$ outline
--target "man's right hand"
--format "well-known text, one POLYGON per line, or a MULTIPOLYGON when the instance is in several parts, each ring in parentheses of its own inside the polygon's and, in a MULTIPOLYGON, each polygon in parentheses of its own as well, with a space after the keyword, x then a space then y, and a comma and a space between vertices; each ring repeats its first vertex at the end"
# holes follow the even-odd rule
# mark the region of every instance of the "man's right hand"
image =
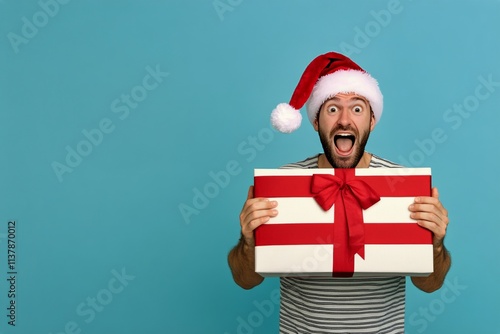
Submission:
POLYGON ((249 186, 247 198, 240 214, 241 237, 238 243, 228 254, 228 261, 234 281, 240 286, 245 289, 250 289, 260 284, 265 278, 255 272, 255 247, 254 230, 259 226, 267 222, 270 218, 274 217, 279 213, 276 209, 277 205, 277 201, 272 201, 266 198, 254 198, 254 186, 249 186))
POLYGON ((276 201, 272 201, 266 198, 254 198, 253 185, 249 187, 246 201, 240 214, 240 219, 241 233, 246 246, 253 247, 255 246, 254 231, 257 227, 267 222, 272 217, 277 216, 278 212, 276 209, 277 205, 278 205, 276 201))

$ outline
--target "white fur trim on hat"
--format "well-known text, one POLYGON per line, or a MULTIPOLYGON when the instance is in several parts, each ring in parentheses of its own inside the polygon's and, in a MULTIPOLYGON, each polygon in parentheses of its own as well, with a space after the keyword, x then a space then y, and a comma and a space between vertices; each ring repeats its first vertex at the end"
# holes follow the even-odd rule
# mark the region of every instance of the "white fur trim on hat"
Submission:
POLYGON ((340 70, 324 76, 318 80, 306 104, 308 117, 311 123, 314 124, 316 116, 324 102, 333 97, 339 93, 355 93, 367 99, 374 113, 375 118, 375 122, 378 122, 382 114, 383 106, 383 96, 378 85, 378 82, 366 72, 357 70, 340 70))
POLYGON ((299 128, 302 120, 302 116, 300 113, 300 111, 294 108, 287 103, 281 103, 271 112, 271 123, 274 128, 279 131, 283 133, 290 133, 294 131, 299 128))

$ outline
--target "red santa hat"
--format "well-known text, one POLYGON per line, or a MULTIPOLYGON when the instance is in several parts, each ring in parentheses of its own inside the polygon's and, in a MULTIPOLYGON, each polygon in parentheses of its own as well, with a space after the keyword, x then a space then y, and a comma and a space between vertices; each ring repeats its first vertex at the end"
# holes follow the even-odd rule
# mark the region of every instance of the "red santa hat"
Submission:
POLYGON ((349 58, 341 54, 333 52, 329 52, 315 58, 306 68, 293 94, 289 103, 281 103, 271 112, 271 122, 274 128, 283 133, 290 133, 296 130, 300 126, 302 119, 300 109, 307 103, 306 107, 309 120, 313 124, 317 114, 323 103, 334 96, 339 93, 355 93, 367 99, 374 113, 376 123, 382 115, 383 105, 383 97, 376 80, 349 58))

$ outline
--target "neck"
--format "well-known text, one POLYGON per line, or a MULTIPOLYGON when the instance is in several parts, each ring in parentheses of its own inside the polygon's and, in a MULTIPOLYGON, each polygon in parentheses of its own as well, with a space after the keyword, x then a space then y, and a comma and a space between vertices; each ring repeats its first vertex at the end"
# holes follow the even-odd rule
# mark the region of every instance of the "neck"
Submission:
MULTIPOLYGON (((358 163, 355 168, 368 168, 371 160, 372 156, 371 154, 365 151, 363 155, 358 163)), ((321 168, 333 168, 332 166, 328 161, 325 155, 326 154, 321 154, 318 159, 318 167, 321 168)))

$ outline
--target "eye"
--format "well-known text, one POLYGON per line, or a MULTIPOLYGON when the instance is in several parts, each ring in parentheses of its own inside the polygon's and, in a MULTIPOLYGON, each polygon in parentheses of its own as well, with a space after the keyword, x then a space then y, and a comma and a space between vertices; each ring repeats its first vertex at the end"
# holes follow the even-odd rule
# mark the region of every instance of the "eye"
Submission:
POLYGON ((338 110, 336 106, 329 106, 327 110, 328 110, 329 113, 333 113, 338 111, 336 110, 338 110))
POLYGON ((352 110, 356 113, 360 113, 364 110, 363 109, 361 106, 357 105, 355 106, 354 106, 352 110))

